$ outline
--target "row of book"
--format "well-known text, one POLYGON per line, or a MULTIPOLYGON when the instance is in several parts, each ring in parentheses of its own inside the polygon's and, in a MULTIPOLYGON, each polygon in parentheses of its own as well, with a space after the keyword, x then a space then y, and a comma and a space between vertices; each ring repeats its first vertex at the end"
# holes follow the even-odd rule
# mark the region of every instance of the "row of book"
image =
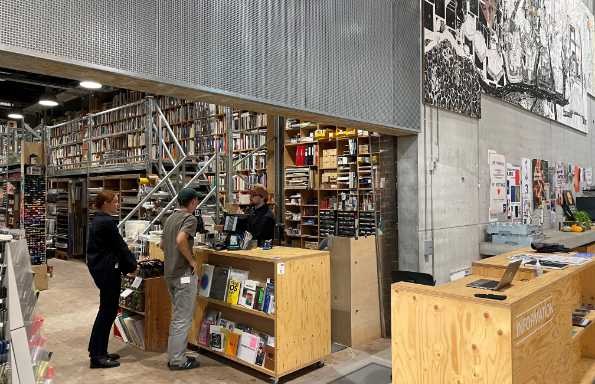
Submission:
POLYGON ((253 185, 257 184, 261 184, 266 186, 267 182, 267 173, 254 173, 242 177, 238 176, 234 176, 233 180, 234 182, 233 191, 246 191, 250 189, 253 185))
POLYGON ((216 266, 208 264, 203 264, 201 281, 199 291, 199 295, 203 297, 207 297, 234 305, 238 305, 242 307, 264 312, 269 314, 273 314, 275 310, 275 288, 273 279, 270 278, 264 283, 249 279, 249 272, 243 270, 221 266, 216 266))
POLYGON ((135 134, 129 134, 125 136, 121 136, 101 139, 91 142, 91 147, 92 153, 96 154, 105 151, 112 149, 123 149, 144 147, 145 143, 145 135, 142 133, 135 134))
POLYGON ((244 111, 246 112, 234 112, 233 117, 233 124, 232 129, 235 131, 244 131, 262 128, 268 126, 268 118, 266 114, 244 111))
POLYGON ((208 310, 201 323, 198 342, 202 346, 250 364, 265 368, 271 371, 275 371, 275 338, 272 336, 254 329, 248 326, 240 324, 224 319, 220 313, 213 310, 208 310))
MULTIPOLYGON (((253 172, 257 170, 264 170, 267 166, 267 157, 266 153, 255 153, 242 161, 238 170, 243 171, 251 171, 253 172)), ((234 157, 234 162, 240 159, 240 156, 234 157)))
POLYGON ((90 138, 91 140, 99 138, 103 136, 114 135, 131 133, 141 131, 146 127, 146 118, 136 117, 129 120, 112 123, 99 126, 93 126, 91 129, 91 134, 90 138))
POLYGON ((296 150, 295 165, 299 167, 304 166, 313 166, 318 164, 318 145, 297 145, 296 150))
POLYGON ((266 130, 262 131, 253 131, 253 133, 232 133, 232 147, 234 151, 255 149, 261 146, 266 144, 267 140, 266 134, 266 130))
POLYGON ((63 125, 59 127, 51 129, 49 136, 49 141, 51 146, 56 146, 70 144, 77 144, 82 142, 83 138, 85 138, 85 134, 87 126, 86 122, 83 120, 74 120, 63 125))
MULTIPOLYGON (((134 105, 125 107, 109 112, 100 114, 93 117, 94 121, 93 122, 95 127, 106 125, 112 126, 116 123, 120 123, 124 126, 136 124, 143 121, 143 125, 146 125, 146 116, 147 112, 145 103, 141 103, 134 105)), ((123 104, 117 105, 122 107, 123 104)))
POLYGON ((144 317, 124 311, 117 316, 114 323, 116 327, 116 335, 122 338, 124 342, 133 344, 142 349, 145 349, 144 334, 144 317))

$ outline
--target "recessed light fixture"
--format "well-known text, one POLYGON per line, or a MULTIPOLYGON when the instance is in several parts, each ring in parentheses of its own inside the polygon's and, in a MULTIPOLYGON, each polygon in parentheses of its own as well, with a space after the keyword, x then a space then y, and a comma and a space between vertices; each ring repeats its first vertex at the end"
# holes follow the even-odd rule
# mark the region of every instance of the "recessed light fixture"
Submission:
POLYGON ((16 113, 12 113, 8 114, 8 118, 13 119, 24 119, 24 116, 22 114, 18 113, 14 112, 16 113))
POLYGON ((58 103, 53 97, 43 96, 38 102, 40 105, 48 107, 54 107, 58 105, 58 103))
POLYGON ((92 81, 81 81, 79 84, 81 87, 89 89, 98 89, 102 88, 102 84, 92 81))

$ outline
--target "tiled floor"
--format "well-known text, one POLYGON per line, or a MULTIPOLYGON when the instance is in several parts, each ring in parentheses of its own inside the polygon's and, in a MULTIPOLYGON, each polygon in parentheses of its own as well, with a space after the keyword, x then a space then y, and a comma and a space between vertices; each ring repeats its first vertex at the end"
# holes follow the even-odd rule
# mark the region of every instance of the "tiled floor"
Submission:
MULTIPOLYGON (((54 352, 52 360, 56 371, 55 383, 66 384, 87 382, 94 383, 133 383, 197 383, 222 384, 267 383, 269 378, 257 374, 249 369, 229 363, 225 360, 202 355, 198 357, 202 365, 198 370, 182 372, 172 372, 167 369, 165 354, 145 353, 114 339, 110 343, 110 351, 122 354, 122 367, 106 370, 90 370, 88 366, 87 344, 90 331, 98 305, 98 291, 93 284, 85 265, 81 262, 75 261, 50 260, 49 264, 54 266, 54 276, 50 281, 50 289, 40 294, 38 309, 46 318, 44 328, 50 350, 54 352)), ((282 383, 328 383, 370 363, 390 365, 390 340, 378 340, 357 350, 349 348, 329 356, 324 367, 319 369, 308 369, 281 380, 282 383)))

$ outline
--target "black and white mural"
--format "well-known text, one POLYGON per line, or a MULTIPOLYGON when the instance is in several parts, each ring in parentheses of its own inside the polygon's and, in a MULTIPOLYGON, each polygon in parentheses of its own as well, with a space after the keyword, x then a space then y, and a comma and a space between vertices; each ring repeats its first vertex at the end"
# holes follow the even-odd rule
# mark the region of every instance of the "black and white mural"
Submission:
POLYGON ((588 116, 587 93, 593 93, 593 16, 581 0, 423 0, 424 52, 424 101, 429 104, 477 118, 481 117, 481 92, 497 97, 533 112, 577 129, 586 133, 588 116))

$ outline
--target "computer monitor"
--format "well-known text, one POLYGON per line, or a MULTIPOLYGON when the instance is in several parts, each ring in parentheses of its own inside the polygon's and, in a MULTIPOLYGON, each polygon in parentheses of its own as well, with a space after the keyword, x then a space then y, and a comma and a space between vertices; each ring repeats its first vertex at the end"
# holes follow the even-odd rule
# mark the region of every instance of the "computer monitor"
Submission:
POLYGON ((241 214, 229 214, 225 213, 224 216, 223 226, 224 225, 223 231, 227 233, 238 233, 242 234, 246 231, 248 226, 247 223, 248 216, 241 214))

